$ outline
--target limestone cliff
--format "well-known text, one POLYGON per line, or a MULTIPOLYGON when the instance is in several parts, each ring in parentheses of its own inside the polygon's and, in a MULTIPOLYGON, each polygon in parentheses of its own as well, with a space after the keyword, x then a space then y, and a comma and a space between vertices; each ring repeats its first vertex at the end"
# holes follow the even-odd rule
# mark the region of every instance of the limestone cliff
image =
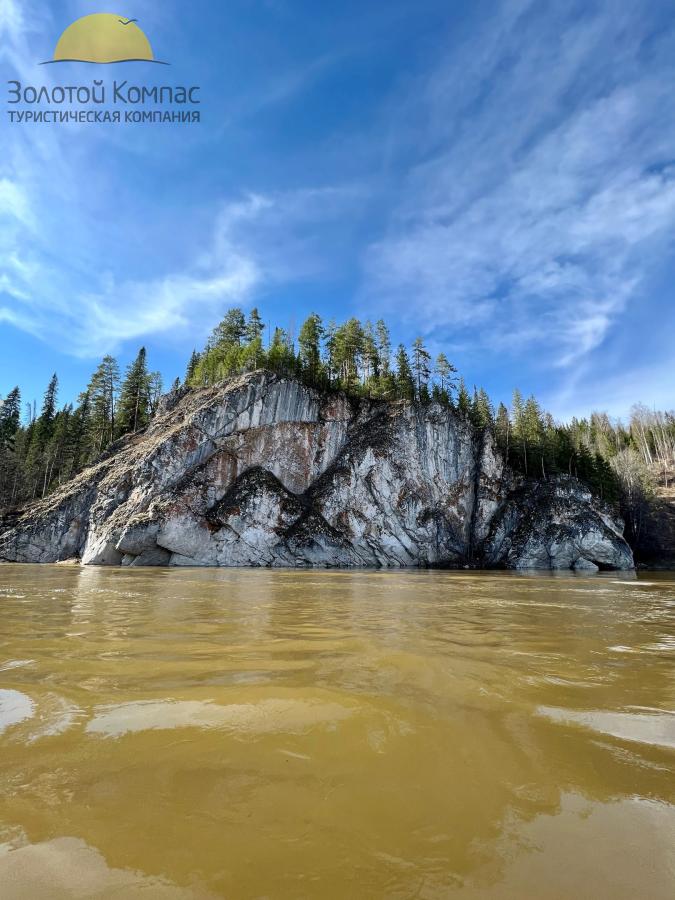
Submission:
POLYGON ((632 554, 622 536, 622 522, 578 482, 568 478, 545 483, 527 483, 507 470, 489 438, 477 437, 469 424, 447 408, 399 402, 351 401, 341 394, 322 393, 294 381, 261 371, 214 387, 168 395, 148 430, 122 441, 119 447, 46 499, 29 507, 13 522, 0 525, 0 560, 48 563, 77 557, 83 564, 257 566, 480 566, 520 568, 632 568, 632 554))

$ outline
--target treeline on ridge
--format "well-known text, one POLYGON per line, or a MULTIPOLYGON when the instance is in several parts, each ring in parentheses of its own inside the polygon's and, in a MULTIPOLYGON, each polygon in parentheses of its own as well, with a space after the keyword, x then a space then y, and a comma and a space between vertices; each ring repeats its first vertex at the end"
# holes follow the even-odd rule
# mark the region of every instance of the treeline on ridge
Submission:
MULTIPOLYGON (((267 328, 257 309, 252 309, 247 317, 239 307, 228 310, 201 352, 192 352, 183 381, 187 387, 197 388, 261 368, 294 378, 319 389, 345 391, 350 397, 389 401, 404 400, 439 404, 454 410, 479 430, 490 430, 510 466, 527 477, 545 479, 558 474, 574 475, 587 483, 598 495, 611 502, 620 502, 629 530, 638 536, 652 487, 654 471, 660 467, 667 473, 675 463, 675 419, 672 413, 652 412, 641 406, 634 407, 629 425, 611 421, 604 413, 593 413, 589 419, 573 419, 568 423, 556 423, 532 395, 526 399, 516 390, 509 410, 502 402, 495 408, 485 390, 473 386, 471 392, 443 352, 433 359, 421 337, 392 349, 389 330, 383 320, 362 323, 354 317, 339 325, 311 313, 295 336, 283 328, 267 328)), ((29 408, 22 422, 19 387, 0 400, 0 509, 8 509, 45 495, 95 460, 120 437, 146 428, 155 410, 162 390, 161 377, 147 370, 146 349, 142 348, 122 379, 115 358, 106 355, 74 407, 69 404, 57 410, 57 379, 55 374, 46 390, 41 411, 29 408)))

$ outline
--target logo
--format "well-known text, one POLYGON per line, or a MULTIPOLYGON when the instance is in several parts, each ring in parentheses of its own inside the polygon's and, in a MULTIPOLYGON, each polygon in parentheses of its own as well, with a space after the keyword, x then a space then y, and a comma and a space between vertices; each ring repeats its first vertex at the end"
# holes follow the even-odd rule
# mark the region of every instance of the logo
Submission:
MULTIPOLYGON (((83 80, 77 79, 75 83, 42 85, 24 84, 15 79, 8 81, 7 113, 11 123, 60 125, 69 123, 114 125, 127 124, 192 124, 201 122, 200 86, 192 84, 140 83, 118 74, 109 81, 103 77, 83 80)), ((109 13, 95 13, 78 18, 63 31, 56 45, 53 58, 39 65, 66 62, 72 62, 102 65, 129 62, 153 63, 167 67, 169 63, 155 59, 151 44, 135 19, 109 13)))
POLYGON ((150 42, 140 27, 136 24, 137 20, 110 13, 96 13, 83 16, 75 21, 65 29, 58 41, 52 59, 42 64, 65 62, 79 62, 105 64, 134 61, 150 62, 165 65, 169 64, 155 59, 150 42))

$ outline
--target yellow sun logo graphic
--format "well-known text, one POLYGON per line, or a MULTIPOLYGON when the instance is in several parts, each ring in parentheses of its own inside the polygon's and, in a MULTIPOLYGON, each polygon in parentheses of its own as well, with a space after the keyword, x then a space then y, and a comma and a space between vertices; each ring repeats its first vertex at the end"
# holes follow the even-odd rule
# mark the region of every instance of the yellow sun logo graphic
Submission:
POLYGON ((149 41, 140 27, 136 24, 137 20, 110 13, 96 13, 81 17, 68 26, 62 34, 56 46, 53 58, 49 63, 74 61, 103 64, 131 61, 161 62, 155 58, 149 41))

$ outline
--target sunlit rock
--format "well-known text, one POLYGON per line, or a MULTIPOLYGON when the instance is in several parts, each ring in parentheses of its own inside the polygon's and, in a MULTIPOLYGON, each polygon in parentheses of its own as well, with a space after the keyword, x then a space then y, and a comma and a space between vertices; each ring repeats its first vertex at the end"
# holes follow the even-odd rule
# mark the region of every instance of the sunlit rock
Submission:
POLYGON ((75 557, 88 565, 327 566, 377 567, 424 566, 474 566, 584 570, 633 568, 632 554, 622 535, 623 523, 581 483, 568 477, 539 482, 515 476, 504 464, 489 435, 481 435, 453 411, 434 404, 350 400, 343 395, 318 391, 292 380, 261 371, 219 385, 167 397, 148 430, 132 436, 54 494, 31 507, 0 536, 0 560, 51 563, 75 557))

